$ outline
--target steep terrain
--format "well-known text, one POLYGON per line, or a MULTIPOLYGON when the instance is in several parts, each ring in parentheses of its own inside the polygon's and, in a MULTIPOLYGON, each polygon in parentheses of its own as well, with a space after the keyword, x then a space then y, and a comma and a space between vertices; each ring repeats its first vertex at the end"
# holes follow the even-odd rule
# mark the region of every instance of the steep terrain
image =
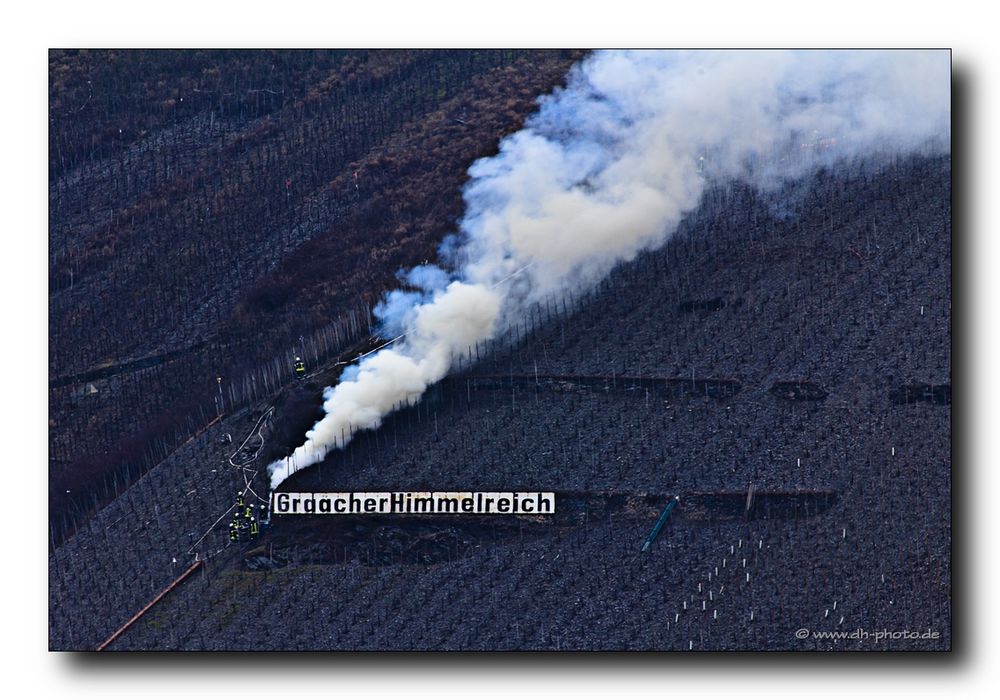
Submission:
POLYGON ((50 507, 53 542, 59 542, 95 511, 221 412, 242 408, 289 377, 291 357, 300 353, 314 364, 367 334, 368 310, 394 280, 397 269, 435 258, 437 245, 461 212, 461 188, 473 160, 495 153, 499 138, 518 129, 540 96, 556 87, 582 51, 53 51, 50 56, 50 507))
MULTIPOLYGON (((461 368, 418 405, 400 412, 320 465, 292 476, 281 490, 556 490, 560 514, 547 520, 461 519, 343 521, 276 518, 257 544, 227 547, 223 528, 210 529, 244 481, 227 459, 273 403, 263 448, 246 474, 264 466, 276 439, 304 414, 290 392, 229 415, 147 474, 57 550, 50 559, 50 637, 53 648, 91 648, 102 641, 195 558, 209 558, 207 565, 113 644, 119 649, 950 649, 950 280, 951 258, 950 160, 918 158, 886 163, 847 164, 766 195, 731 186, 712 189, 670 243, 625 265, 591 295, 551 300, 501 342, 471 349, 461 368), (864 629, 937 633, 925 639, 815 639, 810 633, 864 629), (638 551, 662 504, 676 493, 682 503, 649 554, 638 551)), ((261 494, 267 486, 259 473, 252 486, 261 494)))

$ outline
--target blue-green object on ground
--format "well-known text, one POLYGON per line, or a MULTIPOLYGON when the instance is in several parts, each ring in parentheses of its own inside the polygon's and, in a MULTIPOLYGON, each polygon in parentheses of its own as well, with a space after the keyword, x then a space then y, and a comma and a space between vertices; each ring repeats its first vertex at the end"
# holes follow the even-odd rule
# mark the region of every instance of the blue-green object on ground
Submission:
POLYGON ((670 514, 680 500, 680 496, 673 496, 668 502, 661 513, 657 521, 647 537, 641 549, 642 553, 649 551, 655 539, 659 536, 660 532, 668 519, 670 514))

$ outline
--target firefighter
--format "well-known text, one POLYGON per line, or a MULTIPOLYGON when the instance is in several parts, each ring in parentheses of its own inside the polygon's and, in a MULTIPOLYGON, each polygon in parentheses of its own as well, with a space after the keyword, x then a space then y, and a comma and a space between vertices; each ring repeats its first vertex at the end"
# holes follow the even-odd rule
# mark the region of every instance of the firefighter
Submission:
POLYGON ((244 501, 242 492, 238 492, 236 499, 236 506, 238 510, 244 507, 244 501))
POLYGON ((296 356, 294 363, 294 369, 296 377, 300 379, 304 378, 305 374, 305 366, 303 362, 300 357, 296 356))
POLYGON ((243 511, 243 517, 246 519, 251 519, 253 516, 253 510, 251 505, 246 505, 243 511))
POLYGON ((237 521, 235 519, 230 522, 229 529, 229 538, 231 542, 239 542, 239 530, 237 521))
POLYGON ((250 523, 249 526, 249 530, 251 538, 256 537, 259 533, 259 527, 257 522, 255 518, 251 515, 249 519, 250 523))

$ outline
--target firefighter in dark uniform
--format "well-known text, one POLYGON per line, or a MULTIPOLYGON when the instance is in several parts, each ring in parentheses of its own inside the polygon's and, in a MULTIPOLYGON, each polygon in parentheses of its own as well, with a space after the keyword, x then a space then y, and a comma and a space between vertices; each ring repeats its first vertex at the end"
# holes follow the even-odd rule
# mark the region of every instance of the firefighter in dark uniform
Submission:
POLYGON ((251 539, 255 538, 259 533, 259 526, 255 518, 251 515, 249 518, 249 533, 251 539))
POLYGON ((300 379, 304 378, 306 372, 304 363, 300 357, 296 356, 294 363, 294 371, 297 378, 300 379))
POLYGON ((235 519, 230 522, 229 529, 229 538, 231 542, 239 542, 239 529, 237 521, 235 519))

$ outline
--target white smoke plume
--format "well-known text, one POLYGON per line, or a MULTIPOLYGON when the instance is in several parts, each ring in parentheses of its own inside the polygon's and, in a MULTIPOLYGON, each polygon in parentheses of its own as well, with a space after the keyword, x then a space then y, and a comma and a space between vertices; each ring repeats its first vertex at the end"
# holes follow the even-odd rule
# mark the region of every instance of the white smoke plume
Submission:
POLYGON ((450 270, 424 265, 401 276, 414 291, 391 292, 377 310, 387 330, 403 338, 349 369, 337 386, 325 389, 324 416, 306 435, 305 442, 289 457, 269 465, 272 489, 294 472, 322 460, 329 450, 344 447, 358 430, 377 428, 388 412, 419 398, 427 387, 447 375, 453 357, 490 338, 516 318, 526 305, 550 294, 585 288, 605 277, 615 265, 666 242, 686 214, 696 207, 708 182, 740 179, 765 189, 802 176, 818 167, 909 152, 947 153, 950 140, 950 54, 946 51, 612 51, 595 53, 572 69, 566 87, 540 99, 540 107, 521 131, 501 141, 499 154, 473 163, 465 193, 466 211, 458 233, 446 239, 441 252, 450 270))

